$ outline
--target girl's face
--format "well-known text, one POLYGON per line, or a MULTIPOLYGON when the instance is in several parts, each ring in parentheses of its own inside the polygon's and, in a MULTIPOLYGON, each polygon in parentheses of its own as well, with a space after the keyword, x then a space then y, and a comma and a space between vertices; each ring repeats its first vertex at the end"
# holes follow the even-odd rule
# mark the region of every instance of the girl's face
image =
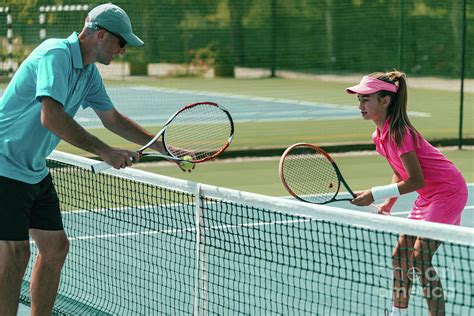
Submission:
POLYGON ((386 112, 388 105, 391 99, 387 96, 381 99, 378 97, 377 92, 373 94, 367 95, 358 94, 359 105, 359 109, 362 116, 364 120, 372 120, 377 124, 381 123, 382 125, 385 120, 386 116, 386 112))

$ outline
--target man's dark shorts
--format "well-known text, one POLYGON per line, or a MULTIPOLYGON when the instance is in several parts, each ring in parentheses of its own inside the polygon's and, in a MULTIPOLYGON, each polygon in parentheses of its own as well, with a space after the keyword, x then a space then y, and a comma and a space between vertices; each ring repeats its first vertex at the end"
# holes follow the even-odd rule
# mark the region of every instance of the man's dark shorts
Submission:
POLYGON ((29 239, 29 228, 54 231, 63 230, 63 225, 61 216, 58 196, 53 184, 51 175, 49 173, 42 181, 36 184, 31 184, 0 176, 0 240, 20 241, 29 239))

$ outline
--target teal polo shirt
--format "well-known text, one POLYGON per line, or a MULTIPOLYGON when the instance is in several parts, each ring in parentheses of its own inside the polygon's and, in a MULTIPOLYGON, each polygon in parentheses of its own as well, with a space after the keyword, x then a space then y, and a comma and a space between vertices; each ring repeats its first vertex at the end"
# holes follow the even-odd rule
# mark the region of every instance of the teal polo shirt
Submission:
POLYGON ((66 39, 48 39, 38 46, 21 65, 13 77, 0 100, 0 176, 6 177, 32 184, 40 182, 48 173, 45 159, 55 148, 60 140, 57 136, 41 125, 41 99, 46 96, 55 100, 64 106, 64 110, 73 118, 81 105, 84 108, 90 107, 96 110, 104 111, 112 109, 113 105, 105 90, 102 79, 95 64, 84 66, 77 33, 73 33, 66 39))

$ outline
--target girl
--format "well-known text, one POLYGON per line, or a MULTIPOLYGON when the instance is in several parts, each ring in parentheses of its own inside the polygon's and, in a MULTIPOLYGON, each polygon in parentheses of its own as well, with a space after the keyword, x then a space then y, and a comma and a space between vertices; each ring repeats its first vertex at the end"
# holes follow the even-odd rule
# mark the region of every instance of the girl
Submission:
MULTIPOLYGON (((393 170, 392 184, 377 187, 358 193, 351 203, 360 206, 366 206, 377 200, 385 200, 378 206, 381 214, 389 213, 398 196, 415 191, 419 194, 409 215, 410 219, 460 225, 461 213, 467 203, 467 188, 465 180, 453 164, 441 153, 424 139, 409 121, 407 113, 407 87, 404 72, 393 71, 386 73, 374 73, 364 77, 358 85, 345 89, 349 94, 357 94, 359 101, 359 108, 363 118, 375 122, 376 128, 372 136, 378 153, 386 158, 393 170)), ((445 315, 443 287, 431 262, 434 254, 440 245, 439 241, 413 236, 401 235, 393 252, 393 305, 391 315, 406 315, 414 270, 418 275, 431 315, 445 315)))

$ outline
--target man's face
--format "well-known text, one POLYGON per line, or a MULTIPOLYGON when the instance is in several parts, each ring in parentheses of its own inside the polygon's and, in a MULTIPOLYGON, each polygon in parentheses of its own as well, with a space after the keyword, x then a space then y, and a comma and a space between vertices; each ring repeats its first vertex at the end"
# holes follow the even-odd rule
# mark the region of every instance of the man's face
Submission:
POLYGON ((117 35, 111 32, 101 28, 98 32, 99 42, 96 48, 96 58, 97 62, 105 65, 109 65, 112 60, 113 60, 114 56, 120 54, 124 54, 126 49, 125 47, 126 43, 124 40, 117 35))

